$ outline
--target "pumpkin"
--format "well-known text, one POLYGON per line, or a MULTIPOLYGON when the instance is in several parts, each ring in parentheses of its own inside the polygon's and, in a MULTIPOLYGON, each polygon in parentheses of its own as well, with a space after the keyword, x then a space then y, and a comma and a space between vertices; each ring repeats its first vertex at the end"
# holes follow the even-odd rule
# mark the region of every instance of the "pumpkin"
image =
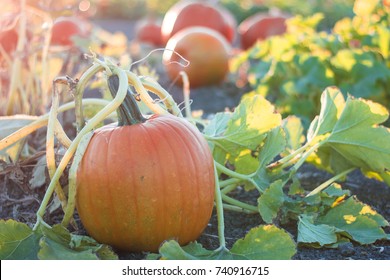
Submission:
POLYGON ((235 36, 236 22, 233 16, 229 11, 221 6, 207 3, 206 1, 182 0, 173 5, 166 13, 162 23, 161 30, 163 42, 167 43, 172 36, 181 30, 189 27, 198 26, 208 27, 222 34, 229 43, 233 42, 235 36))
POLYGON ((209 28, 203 27, 191 27, 182 30, 173 36, 168 42, 165 50, 163 54, 163 60, 165 69, 170 79, 180 85, 183 81, 179 77, 180 70, 187 73, 192 88, 203 86, 217 84, 223 81, 229 70, 229 57, 231 54, 231 47, 224 37, 217 32, 209 28), (189 61, 189 65, 186 65, 177 54, 177 53, 189 61), (172 62, 181 62, 180 64, 172 62))
POLYGON ((162 46, 163 44, 161 34, 161 23, 158 19, 151 17, 147 17, 149 18, 145 18, 138 21, 135 28, 135 36, 137 40, 137 41, 155 46, 162 46))
MULTIPOLYGON (((156 252, 163 240, 174 239, 181 244, 185 244, 198 238, 208 223, 213 208, 215 181, 212 156, 206 140, 196 127, 184 119, 171 115, 154 115, 147 119, 143 118, 132 95, 128 93, 124 103, 119 107, 119 125, 108 125, 96 130, 88 145, 77 172, 77 209, 82 222, 88 233, 99 242, 124 250, 134 252, 156 252)), ((118 86, 118 76, 111 76, 109 80, 110 92, 116 93, 118 86)))
POLYGON ((74 46, 73 37, 76 36, 83 36, 83 28, 82 30, 83 23, 77 19, 72 17, 59 17, 54 21, 52 29, 51 45, 70 46, 74 46))
POLYGON ((264 40, 269 37, 276 35, 280 35, 286 32, 286 23, 287 16, 283 15, 273 15, 261 12, 260 12, 249 17, 239 24, 238 31, 240 37, 241 47, 246 50, 253 46, 258 40, 264 40))

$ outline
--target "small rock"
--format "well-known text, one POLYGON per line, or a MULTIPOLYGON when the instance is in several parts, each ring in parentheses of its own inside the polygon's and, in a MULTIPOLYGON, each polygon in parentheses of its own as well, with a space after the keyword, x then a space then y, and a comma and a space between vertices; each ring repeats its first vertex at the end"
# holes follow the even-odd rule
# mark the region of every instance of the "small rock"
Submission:
POLYGON ((339 249, 342 256, 346 257, 350 257, 350 256, 354 255, 355 251, 355 249, 352 243, 350 242, 346 243, 344 243, 339 245, 339 249))

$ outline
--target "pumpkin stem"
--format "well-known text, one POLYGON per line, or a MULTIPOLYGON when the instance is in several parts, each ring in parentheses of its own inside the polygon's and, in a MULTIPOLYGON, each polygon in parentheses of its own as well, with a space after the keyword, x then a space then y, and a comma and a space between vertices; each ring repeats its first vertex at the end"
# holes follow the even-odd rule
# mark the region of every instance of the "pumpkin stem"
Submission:
MULTIPOLYGON (((131 91, 129 87, 128 87, 126 96, 122 104, 118 107, 117 111, 118 117, 118 126, 133 125, 139 123, 143 123, 146 119, 142 114, 131 91)), ((113 75, 108 78, 108 84, 110 92, 113 98, 115 98, 117 92, 119 87, 119 78, 117 75, 113 75)))

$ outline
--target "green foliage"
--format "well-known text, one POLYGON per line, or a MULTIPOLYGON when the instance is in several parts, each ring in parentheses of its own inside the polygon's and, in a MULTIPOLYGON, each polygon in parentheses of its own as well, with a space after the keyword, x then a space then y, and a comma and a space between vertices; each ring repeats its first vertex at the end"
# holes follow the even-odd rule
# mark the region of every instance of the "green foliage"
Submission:
POLYGON ((283 11, 287 12, 294 15, 300 14, 298 15, 308 16, 320 12, 325 15, 325 20, 322 24, 322 28, 328 28, 334 25, 334 23, 342 18, 347 17, 352 17, 353 15, 352 7, 355 0, 341 0, 325 1, 319 0, 311 1, 309 5, 306 1, 294 0, 287 1, 279 0, 263 0, 264 4, 268 6, 272 6, 277 7, 283 11))
POLYGON ((237 240, 233 245, 230 251, 225 248, 219 248, 214 251, 205 249, 199 244, 195 242, 182 247, 175 241, 171 240, 164 243, 160 249, 159 254, 154 254, 149 256, 150 259, 154 259, 158 258, 170 260, 199 260, 203 259, 214 260, 255 260, 290 259, 296 252, 296 248, 295 243, 287 232, 273 225, 263 225, 251 229, 244 238, 237 240))
POLYGON ((5 260, 17 260, 24 259, 31 260, 38 259, 55 260, 78 259, 87 259, 91 260, 104 259, 117 259, 116 253, 115 255, 108 246, 99 244, 90 237, 71 234, 68 230, 61 226, 57 225, 50 227, 43 225, 33 230, 25 224, 11 220, 0 220, 0 259, 5 260))
POLYGON ((293 221, 298 222, 298 242, 310 244, 314 246, 335 246, 349 239, 363 244, 372 243, 379 239, 386 239, 387 237, 382 228, 388 225, 387 221, 368 206, 358 201, 334 182, 345 177, 351 171, 357 169, 374 174, 379 179, 386 180, 389 174, 387 168, 390 164, 390 130, 380 125, 389 117, 388 111, 380 104, 350 96, 346 100, 340 90, 334 87, 329 87, 321 95, 321 109, 319 115, 314 118, 304 138, 302 125, 298 119, 292 116, 281 121, 273 110, 268 110, 269 102, 257 95, 248 95, 233 114, 218 115, 205 129, 206 135, 215 156, 223 151, 217 168, 229 178, 221 179, 224 204, 231 203, 253 212, 252 205, 236 204, 228 198, 228 193, 240 184, 257 189, 260 194, 257 200, 258 213, 265 222, 282 224, 293 221), (301 188, 296 173, 306 160, 336 175, 309 193, 301 188), (225 141, 231 138, 231 132, 228 128, 236 124, 235 139, 250 139, 258 145, 248 143, 239 147, 240 153, 224 148, 225 141), (237 121, 244 123, 247 119, 259 121, 264 129, 258 132, 256 137, 248 137, 255 134, 250 125, 237 127, 237 121), (225 164, 230 165, 230 169, 220 167, 225 164), (248 108, 258 108, 262 110, 248 110, 248 108))
POLYGON ((371 1, 372 9, 365 10, 361 7, 363 2, 370 2, 367 0, 356 1, 354 8, 356 14, 352 19, 348 18, 338 21, 331 32, 318 32, 318 26, 324 17, 319 14, 316 14, 306 18, 297 16, 288 20, 288 31, 285 35, 272 37, 267 40, 259 42, 252 48, 236 57, 233 64, 237 70, 242 64, 249 68, 248 75, 248 82, 253 88, 252 94, 259 94, 265 96, 274 103, 280 112, 285 116, 292 114, 299 116, 307 123, 319 110, 318 104, 321 93, 325 87, 333 85, 341 89, 345 97, 350 94, 356 97, 368 98, 387 106, 390 101, 389 91, 390 87, 390 59, 389 55, 390 33, 390 12, 388 7, 384 7, 381 2, 371 1))

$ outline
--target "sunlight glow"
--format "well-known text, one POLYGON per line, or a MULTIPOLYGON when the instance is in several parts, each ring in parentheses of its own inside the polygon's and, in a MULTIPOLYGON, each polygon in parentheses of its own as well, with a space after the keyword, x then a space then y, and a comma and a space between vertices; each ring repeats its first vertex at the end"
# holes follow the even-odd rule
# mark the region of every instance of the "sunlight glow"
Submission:
POLYGON ((85 12, 89 10, 91 6, 91 5, 90 1, 86 0, 84 0, 80 2, 79 5, 79 9, 81 12, 85 12))

